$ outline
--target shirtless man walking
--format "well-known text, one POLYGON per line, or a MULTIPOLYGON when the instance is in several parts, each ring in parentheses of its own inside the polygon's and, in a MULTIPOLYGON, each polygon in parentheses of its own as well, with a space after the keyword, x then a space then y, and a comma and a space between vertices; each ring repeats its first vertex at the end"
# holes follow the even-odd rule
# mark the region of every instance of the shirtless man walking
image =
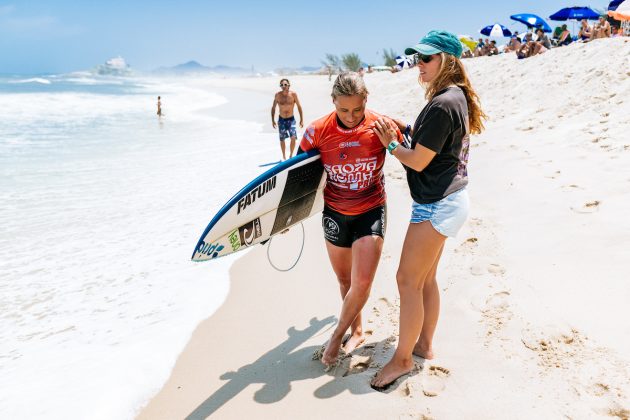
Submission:
POLYGON ((279 132, 280 145, 284 161, 286 160, 285 145, 285 139, 289 137, 291 138, 289 157, 292 157, 297 137, 296 124, 293 111, 295 106, 297 105, 300 118, 300 128, 303 128, 303 112, 297 94, 289 89, 290 85, 288 79, 282 79, 280 82, 281 91, 276 93, 272 107, 271 112, 272 125, 274 129, 278 126, 279 132), (279 118, 277 124, 275 118, 275 110, 277 105, 279 109, 279 118))

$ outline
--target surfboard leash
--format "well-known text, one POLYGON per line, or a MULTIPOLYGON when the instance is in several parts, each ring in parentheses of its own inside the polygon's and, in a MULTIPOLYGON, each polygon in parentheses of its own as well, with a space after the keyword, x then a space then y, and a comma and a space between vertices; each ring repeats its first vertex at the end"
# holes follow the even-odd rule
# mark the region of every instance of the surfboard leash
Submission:
POLYGON ((267 257, 269 262, 272 267, 278 271, 283 272, 288 272, 296 266, 300 259, 304 248, 305 240, 305 231, 302 221, 300 223, 302 230, 302 242, 300 250, 298 256, 296 260, 289 268, 285 269, 278 268, 272 261, 270 257, 270 252, 271 244, 273 237, 269 238, 267 246, 267 257))

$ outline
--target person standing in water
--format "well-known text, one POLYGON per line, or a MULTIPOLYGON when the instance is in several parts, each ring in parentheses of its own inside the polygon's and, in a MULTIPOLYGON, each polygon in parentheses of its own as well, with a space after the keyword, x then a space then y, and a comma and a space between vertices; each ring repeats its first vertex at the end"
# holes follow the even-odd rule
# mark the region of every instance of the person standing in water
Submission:
POLYGON ((289 157, 292 157, 297 137, 296 127, 296 123, 294 115, 294 108, 297 106, 300 118, 300 128, 303 128, 303 111, 296 92, 290 90, 290 84, 288 79, 282 79, 280 82, 281 91, 277 92, 275 95, 271 111, 272 126, 279 129, 279 137, 283 160, 286 160, 285 141, 289 136, 291 140, 289 152, 289 157), (275 115, 276 105, 279 109, 279 118, 276 124, 275 115))
POLYGON ((161 117, 162 115, 161 102, 161 98, 159 95, 157 98, 157 113, 158 117, 161 117))

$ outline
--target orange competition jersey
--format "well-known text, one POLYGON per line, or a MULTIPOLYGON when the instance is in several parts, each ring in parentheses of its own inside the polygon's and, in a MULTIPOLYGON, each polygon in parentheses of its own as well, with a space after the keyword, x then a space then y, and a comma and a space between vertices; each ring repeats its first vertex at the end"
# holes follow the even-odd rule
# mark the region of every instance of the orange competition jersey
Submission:
POLYGON ((376 120, 382 116, 366 109, 364 119, 359 125, 351 129, 342 128, 337 122, 336 111, 313 122, 306 130, 300 144, 300 148, 304 151, 315 149, 319 150, 322 162, 327 174, 327 182, 324 192, 324 198, 327 205, 335 211, 347 215, 358 215, 376 207, 385 204, 386 198, 384 186, 384 175, 382 170, 385 158, 385 149, 371 128, 376 120))

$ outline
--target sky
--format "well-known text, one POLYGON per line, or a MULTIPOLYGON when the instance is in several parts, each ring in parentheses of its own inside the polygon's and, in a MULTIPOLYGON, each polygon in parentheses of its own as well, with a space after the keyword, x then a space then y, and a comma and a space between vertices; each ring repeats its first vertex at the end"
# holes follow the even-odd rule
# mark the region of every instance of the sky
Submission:
POLYGON ((59 0, 0 0, 0 74, 31 74, 60 73, 90 69, 112 57, 121 56, 135 69, 145 71, 195 60, 206 66, 223 64, 265 71, 284 67, 319 66, 327 53, 335 54, 358 53, 364 63, 382 65, 382 49, 393 49, 397 54, 416 42, 431 29, 443 29, 477 38, 479 29, 486 25, 498 22, 513 30, 523 31, 525 26, 509 19, 510 14, 535 13, 546 19, 562 7, 577 5, 603 10, 607 8, 608 0, 524 0, 518 1, 422 0, 326 0, 300 1, 264 0, 256 1, 234 0, 150 0, 69 1, 59 0))

